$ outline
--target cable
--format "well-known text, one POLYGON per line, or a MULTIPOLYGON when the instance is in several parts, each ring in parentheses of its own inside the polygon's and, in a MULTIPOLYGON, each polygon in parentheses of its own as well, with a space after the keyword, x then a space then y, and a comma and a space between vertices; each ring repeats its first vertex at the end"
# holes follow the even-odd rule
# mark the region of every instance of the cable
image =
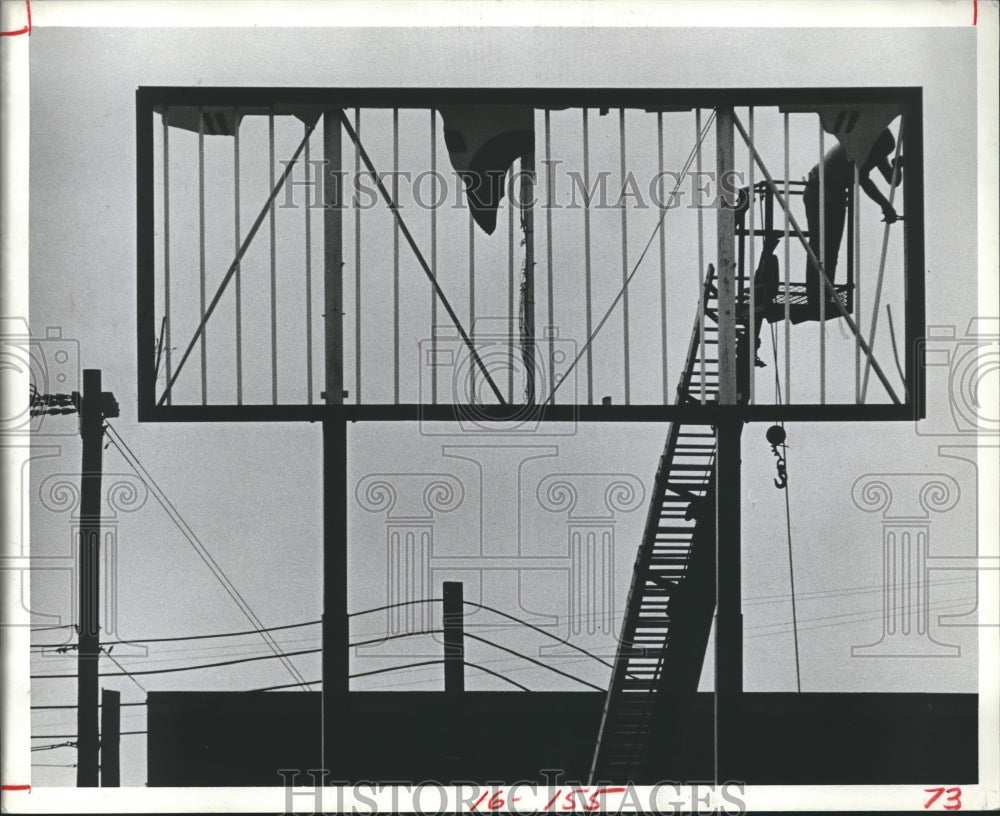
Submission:
MULTIPOLYGON (((171 673, 216 667, 233 665, 242 663, 300 655, 318 653, 323 649, 312 649, 289 652, 278 655, 265 655, 184 667, 165 669, 145 670, 133 672, 130 674, 141 675, 171 673)), ((45 679, 76 678, 78 674, 32 674, 30 679, 45 679)), ((99 676, 109 677, 114 676, 127 676, 129 672, 100 672, 99 676)), ((299 685, 304 685, 304 681, 299 681, 299 685)))
MULTIPOLYGON (((30 739, 42 739, 53 738, 57 739, 62 738, 77 739, 77 734, 52 734, 50 735, 32 735, 30 739)), ((121 736, 130 735, 138 735, 145 734, 148 732, 144 730, 140 731, 125 731, 119 732, 121 736)), ((75 741, 74 743, 67 743, 67 745, 76 745, 75 741)), ((35 750, 34 746, 31 750, 35 750)))
MULTIPOLYGON (((134 645, 162 642, 173 642, 206 639, 213 639, 251 635, 291 629, 320 624, 321 619, 299 623, 232 632, 166 637, 141 637, 124 640, 102 641, 102 645, 117 645, 121 644, 134 645)), ((32 644, 32 648, 45 648, 59 646, 64 644, 32 644)))
POLYGON ((76 748, 77 744, 76 742, 64 742, 62 743, 55 743, 47 745, 37 746, 33 746, 30 748, 31 752, 50 750, 66 747, 76 748))
MULTIPOLYGON (((800 655, 799 650, 798 627, 794 579, 793 554, 790 509, 789 484, 787 479, 784 487, 789 566, 790 572, 790 581, 792 612, 797 691, 801 693, 800 655)), ((782 455, 787 469, 787 446, 783 441, 782 446, 782 455)))
POLYGON ((148 694, 147 689, 137 680, 135 678, 132 673, 127 670, 117 659, 112 656, 109 650, 102 645, 99 650, 106 655, 144 694, 148 694))
MULTIPOLYGON (((789 482, 787 476, 787 436, 782 441, 782 461, 785 467, 784 490, 785 507, 791 598, 797 692, 801 693, 800 653, 799 649, 798 628, 794 575, 793 554, 790 509, 789 482)), ((776 396, 776 403, 781 405, 781 388, 778 370, 776 327, 772 322, 771 330, 776 396)), ((784 421, 780 427, 784 430, 784 421)))
MULTIPOLYGON (((77 704, 64 704, 62 705, 34 705, 30 706, 30 710, 48 710, 71 709, 77 709, 77 704)), ((146 706, 147 702, 145 701, 139 702, 119 703, 119 707, 136 706, 146 706)), ((98 704, 98 708, 100 708, 101 704, 98 704)))
MULTIPOLYGON (((240 693, 258 692, 275 690, 298 687, 303 684, 295 683, 288 684, 284 684, 252 689, 244 690, 240 693)), ((303 685, 311 685, 322 684, 321 679, 316 681, 308 681, 303 685)))
POLYGON ((258 629, 274 654, 281 659, 286 668, 295 680, 303 683, 303 678, 294 665, 284 655, 280 647, 225 573, 208 551, 142 464, 136 455, 110 423, 105 422, 104 427, 108 434, 111 442, 148 488, 175 524, 250 622, 258 629))
POLYGON ((466 605, 486 610, 519 623, 521 625, 536 631, 558 642, 568 646, 578 651, 610 668, 614 668, 613 664, 608 662, 566 639, 560 638, 550 633, 539 627, 529 623, 517 617, 504 612, 493 607, 469 601, 462 601, 466 605))
POLYGON ((605 689, 588 682, 568 673, 547 665, 529 656, 515 650, 500 645, 488 639, 480 637, 469 632, 465 632, 465 637, 473 639, 521 658, 548 670, 596 690, 603 692, 605 689))
POLYGON ((462 665, 477 669, 503 680, 506 682, 519 688, 526 692, 531 692, 532 690, 507 677, 475 663, 465 662, 462 665))

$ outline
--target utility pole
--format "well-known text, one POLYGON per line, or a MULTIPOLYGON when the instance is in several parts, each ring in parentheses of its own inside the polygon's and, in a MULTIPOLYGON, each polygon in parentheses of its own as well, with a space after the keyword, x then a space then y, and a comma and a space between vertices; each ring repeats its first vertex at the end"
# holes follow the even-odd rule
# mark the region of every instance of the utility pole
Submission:
POLYGON ((100 650, 99 635, 99 607, 101 503, 103 456, 103 424, 105 419, 119 417, 119 407, 112 393, 101 391, 101 370, 85 369, 83 373, 83 393, 61 394, 39 394, 32 389, 30 412, 32 416, 78 413, 82 445, 79 558, 78 664, 77 743, 78 748, 77 787, 97 787, 99 783, 98 668, 100 650))
POLYGON ((85 369, 83 373, 83 395, 78 401, 82 444, 79 562, 78 671, 77 732, 78 753, 77 787, 96 787, 99 783, 98 669, 100 650, 99 602, 102 468, 103 464, 103 424, 105 419, 119 416, 118 406, 112 394, 101 390, 101 370, 85 369))

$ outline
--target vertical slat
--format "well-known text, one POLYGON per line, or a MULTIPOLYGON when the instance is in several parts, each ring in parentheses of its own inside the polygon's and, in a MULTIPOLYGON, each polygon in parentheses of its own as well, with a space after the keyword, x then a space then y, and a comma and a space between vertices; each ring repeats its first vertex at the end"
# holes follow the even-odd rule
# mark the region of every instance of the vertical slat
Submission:
MULTIPOLYGON (((393 224, 393 362, 394 404, 400 404, 400 298, 399 271, 399 232, 398 219, 394 219, 393 224)), ((399 109, 394 107, 393 112, 392 137, 392 168, 393 172, 392 183, 392 199, 395 207, 399 205, 398 169, 399 165, 399 109)))
MULTIPOLYGON (((755 310, 756 306, 755 291, 756 287, 755 222, 755 163, 753 159, 753 149, 749 149, 749 257, 747 262, 750 272, 748 276, 750 280, 748 299, 749 306, 748 315, 747 359, 746 363, 748 367, 748 399, 750 404, 754 403, 755 397, 756 321, 755 310)), ((748 113, 749 141, 751 146, 755 146, 755 135, 754 106, 749 106, 748 113)))
MULTIPOLYGON (((469 267, 469 303, 468 332, 473 348, 475 348, 476 287, 475 260, 475 232, 476 226, 470 208, 468 216, 468 245, 469 267)), ((474 403, 477 391, 478 372, 473 365, 470 376, 471 382, 470 402, 474 403)))
MULTIPOLYGON (((627 209, 624 195, 622 195, 621 206, 621 235, 622 277, 623 295, 622 299, 623 317, 623 344, 625 405, 630 404, 630 363, 629 320, 629 295, 627 286, 628 278, 628 250, 627 209)), ((626 181, 626 146, 625 123, 625 108, 619 108, 620 165, 620 173, 623 194, 626 181)))
MULTIPOLYGON (((700 378, 700 403, 704 404, 706 400, 705 387, 706 374, 705 363, 705 313, 704 309, 705 293, 704 233, 703 207, 698 206, 696 212, 697 218, 698 256, 699 304, 698 311, 700 378)), ((696 170, 698 179, 702 179, 702 147, 701 142, 702 120, 701 109, 697 108, 695 114, 696 122, 696 170)))
MULTIPOLYGON (((241 232, 240 135, 239 131, 240 117, 238 108, 234 108, 234 252, 238 255, 242 240, 241 232)), ((237 404, 242 405, 243 401, 243 369, 242 346, 242 295, 241 264, 237 264, 234 276, 235 296, 236 368, 237 386, 237 404)))
POLYGON ((819 148, 820 160, 819 185, 820 267, 818 274, 819 308, 820 404, 825 404, 825 344, 826 340, 825 321, 825 304, 827 296, 826 288, 823 280, 826 275, 826 198, 824 130, 820 121, 819 132, 819 148))
MULTIPOLYGON (((437 153, 437 141, 436 114, 435 109, 430 109, 430 127, 431 155, 430 159, 432 186, 431 231, 430 264, 433 274, 437 276, 437 153)), ((437 404, 438 372, 435 362, 436 357, 437 293, 431 288, 431 355, 430 359, 431 379, 431 395, 432 403, 437 404)))
MULTIPOLYGON (((587 405, 593 404, 593 364, 591 336, 592 332, 592 278, 591 255, 591 222, 590 201, 588 195, 584 202, 584 249, 585 283, 586 335, 587 405)), ((583 108, 583 166, 584 186, 585 190, 590 190, 589 124, 588 109, 583 108)))
MULTIPOLYGON (((323 152, 325 179, 338 182, 323 184, 324 276, 325 356, 325 402, 329 405, 342 405, 344 401, 343 340, 343 209, 344 201, 341 140, 343 123, 347 121, 342 111, 331 108, 323 113, 323 152)), ((343 442, 337 423, 324 424, 324 438, 335 438, 338 445, 343 442)), ((328 463, 337 459, 326 459, 328 463)))
MULTIPOLYGON (((276 233, 275 206, 273 198, 269 205, 270 289, 271 360, 272 386, 272 404, 277 404, 278 400, 277 343, 277 293, 276 270, 276 233)), ((269 176, 269 189, 273 190, 275 186, 275 151, 274 114, 272 109, 268 114, 269 176)))
MULTIPOLYGON (((735 210, 721 206, 717 211, 717 242, 718 336, 719 383, 718 402, 722 405, 732 405, 737 403, 736 310, 736 284, 734 248, 735 210)), ((716 127, 716 179, 721 180, 729 177, 734 168, 734 113, 731 107, 720 106, 717 110, 716 127)))
POLYGON ((785 204, 783 208, 784 232, 784 288, 785 292, 784 313, 785 355, 785 381, 784 396, 786 405, 791 402, 790 374, 791 370, 790 313, 790 245, 789 241, 790 235, 790 186, 789 177, 790 173, 789 144, 789 115, 786 111, 783 118, 784 130, 784 200, 785 204))
POLYGON ((515 212, 513 200, 513 196, 509 195, 507 199, 508 231, 508 243, 507 252, 508 266, 507 319, 506 323, 511 333, 508 338, 509 350, 507 391, 508 395, 508 402, 514 403, 514 396, 515 338, 513 334, 513 319, 515 315, 515 302, 514 298, 515 284, 515 212))
POLYGON ((854 259, 854 274, 853 309, 857 326, 857 332, 855 336, 855 398, 857 404, 861 404, 861 339, 863 314, 861 308, 861 274, 860 251, 860 196, 859 169, 855 164, 852 195, 853 224, 851 249, 854 259))
MULTIPOLYGON (((661 213, 659 220, 660 227, 659 232, 660 299, 661 323, 662 392, 664 405, 669 404, 668 365, 668 327, 667 304, 666 261, 666 220, 665 213, 661 213)), ((658 194, 661 207, 665 207, 667 202, 664 201, 664 156, 663 113, 657 112, 657 121, 658 194)))
MULTIPOLYGON (((165 319, 163 343, 163 354, 165 362, 165 375, 168 385, 172 380, 171 304, 170 265, 170 207, 169 190, 170 186, 169 175, 169 125, 168 121, 169 109, 165 109, 162 117, 163 135, 163 193, 164 299, 164 311, 165 319)), ((168 392, 166 401, 168 405, 172 404, 172 394, 168 392)))
MULTIPOLYGON (((199 287, 200 321, 204 324, 206 309, 206 268, 205 213, 204 154, 204 109, 199 107, 198 152, 198 208, 199 230, 199 287)), ((200 349, 201 373, 201 401, 203 405, 207 404, 207 326, 201 333, 199 345, 200 349)))
POLYGON ((537 398, 536 387, 534 283, 534 212, 533 208, 534 194, 535 155, 531 153, 522 157, 520 180, 520 206, 525 258, 522 287, 523 309, 523 319, 521 327, 522 353, 525 369, 525 379, 526 387, 525 400, 526 404, 535 404, 537 398))
MULTIPOLYGON (((355 272, 355 403, 360 404, 362 400, 361 388, 362 380, 362 270, 361 247, 361 207, 355 201, 354 212, 354 244, 355 272)), ((359 182, 361 171, 360 147, 355 146, 354 157, 354 172, 355 184, 359 182)), ((354 115, 355 129, 360 145, 361 131, 360 108, 355 108, 354 115)))
POLYGON ((546 109, 544 115, 545 160, 546 174, 546 263, 547 285, 547 331, 549 335, 548 352, 548 372, 549 376, 548 391, 552 396, 551 401, 553 405, 557 402, 554 392, 555 386, 554 356, 555 352, 554 337, 555 326, 554 317, 554 284, 552 234, 553 181, 551 159, 551 139, 550 110, 546 109))
MULTIPOLYGON (((310 190, 311 174, 309 134, 309 126, 303 123, 306 141, 304 151, 306 192, 305 201, 305 221, 304 225, 305 235, 305 296, 307 401, 309 405, 313 405, 313 376, 312 299, 312 258, 311 235, 311 194, 310 190)), ((336 178, 338 184, 340 179, 336 178)))

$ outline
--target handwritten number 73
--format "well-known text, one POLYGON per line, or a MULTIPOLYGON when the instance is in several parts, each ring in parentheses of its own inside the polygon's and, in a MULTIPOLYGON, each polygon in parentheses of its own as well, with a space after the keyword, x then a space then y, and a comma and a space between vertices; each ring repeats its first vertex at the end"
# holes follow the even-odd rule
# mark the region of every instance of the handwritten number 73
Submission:
POLYGON ((956 810, 961 809, 961 787, 937 787, 925 789, 925 793, 931 794, 930 798, 923 805, 924 809, 929 809, 941 796, 947 796, 942 805, 944 810, 956 810))

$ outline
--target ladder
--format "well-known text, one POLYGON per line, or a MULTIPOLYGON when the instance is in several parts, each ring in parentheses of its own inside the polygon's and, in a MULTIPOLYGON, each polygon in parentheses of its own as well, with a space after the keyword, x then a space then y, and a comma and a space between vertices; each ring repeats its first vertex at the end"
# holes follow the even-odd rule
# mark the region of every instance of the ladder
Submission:
MULTIPOLYGON (((716 438, 713 426, 672 423, 660 458, 643 535, 635 563, 614 667, 605 703, 590 772, 590 783, 629 781, 641 772, 653 725, 657 694, 696 692, 715 608, 715 528, 714 489, 716 438)), ((676 404, 717 402, 719 387, 719 353, 718 300, 714 269, 710 264, 699 300, 699 313, 689 344, 685 368, 677 389, 676 404), (702 313, 704 317, 704 343, 701 335, 702 313)), ((748 364, 747 321, 745 308, 737 321, 737 363, 741 370, 748 364)), ((755 324, 758 331, 762 320, 759 314, 755 324)))

